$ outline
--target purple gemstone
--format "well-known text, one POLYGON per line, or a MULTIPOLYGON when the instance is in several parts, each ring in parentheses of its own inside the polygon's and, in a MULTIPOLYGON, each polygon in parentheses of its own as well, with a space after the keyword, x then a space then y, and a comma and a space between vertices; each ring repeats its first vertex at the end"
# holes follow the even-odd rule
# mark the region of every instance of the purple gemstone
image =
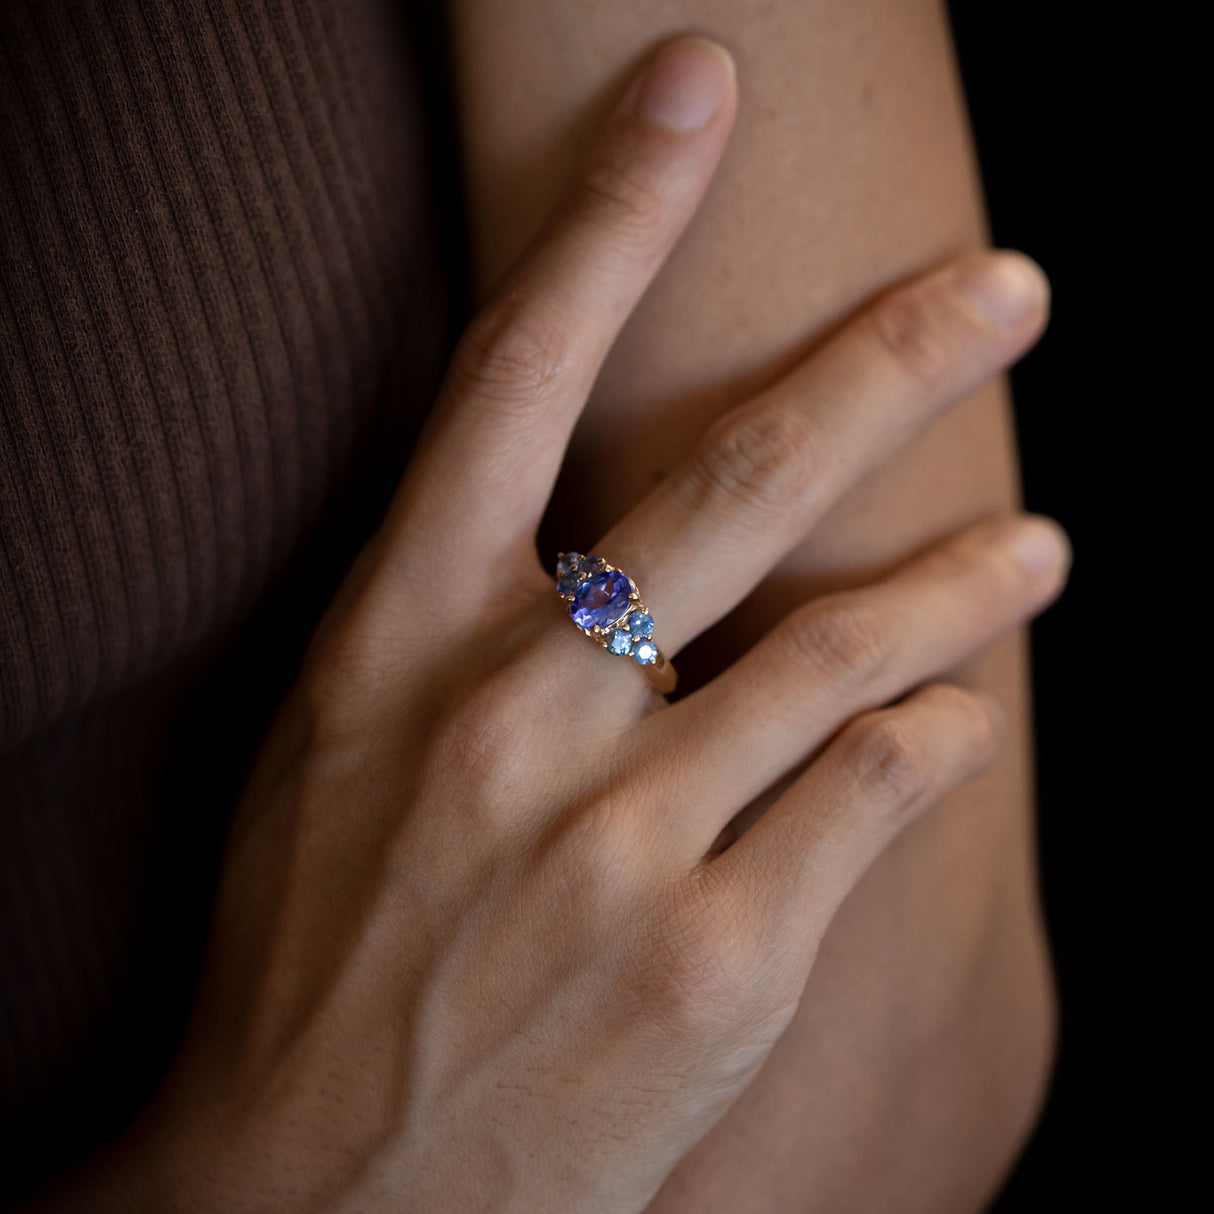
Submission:
POLYGON ((631 604, 628 596, 634 592, 633 583, 619 570, 595 575, 587 579, 577 588, 569 610, 574 623, 584 629, 591 629, 595 626, 606 628, 624 616, 631 604))

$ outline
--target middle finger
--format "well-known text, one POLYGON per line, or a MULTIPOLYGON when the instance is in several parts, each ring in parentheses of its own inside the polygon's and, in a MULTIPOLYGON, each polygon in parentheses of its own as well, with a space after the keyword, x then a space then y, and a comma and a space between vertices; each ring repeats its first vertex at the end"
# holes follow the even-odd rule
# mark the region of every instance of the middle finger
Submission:
POLYGON ((663 648, 672 654, 731 610, 848 490, 932 418, 1013 361, 1040 334, 1049 290, 1037 265, 1018 253, 973 254, 928 274, 879 300, 775 385, 718 419, 679 466, 600 541, 596 551, 637 580, 654 611, 663 648))

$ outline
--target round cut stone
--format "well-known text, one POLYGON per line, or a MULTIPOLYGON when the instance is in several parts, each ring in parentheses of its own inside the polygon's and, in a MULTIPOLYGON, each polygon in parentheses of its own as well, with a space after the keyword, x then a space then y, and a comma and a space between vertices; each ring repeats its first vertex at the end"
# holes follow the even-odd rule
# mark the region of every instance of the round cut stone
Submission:
POLYGON ((618 570, 594 575, 585 580, 576 589, 569 609, 572 620, 581 628, 589 630, 596 626, 604 630, 623 617, 631 605, 629 595, 635 591, 628 577, 618 570))
POLYGON ((556 571, 558 576, 568 574, 573 564, 579 563, 583 558, 576 552, 562 553, 557 561, 556 571))
POLYGON ((608 639, 607 648, 613 655, 626 656, 630 654, 632 649, 632 643, 628 634, 621 629, 612 633, 608 639))
POLYGON ((658 651, 656 646, 650 641, 642 641, 633 648, 632 657, 635 662, 641 665, 653 664, 656 660, 658 651))
POLYGON ((629 617, 628 622, 629 631, 633 639, 647 638, 651 636, 654 628, 654 619, 648 612, 637 612, 629 617))

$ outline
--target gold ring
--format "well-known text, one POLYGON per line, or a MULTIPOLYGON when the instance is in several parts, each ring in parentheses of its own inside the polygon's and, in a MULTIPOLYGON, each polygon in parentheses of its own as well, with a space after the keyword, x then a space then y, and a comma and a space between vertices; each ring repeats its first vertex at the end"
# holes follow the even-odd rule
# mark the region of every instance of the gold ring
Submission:
POLYGON ((654 620, 643 604, 636 583, 620 570, 597 556, 572 552, 559 554, 556 573, 557 591, 568 606, 568 613, 575 626, 613 655, 629 658, 642 668, 655 690, 664 695, 673 691, 677 681, 676 671, 653 639, 654 620))

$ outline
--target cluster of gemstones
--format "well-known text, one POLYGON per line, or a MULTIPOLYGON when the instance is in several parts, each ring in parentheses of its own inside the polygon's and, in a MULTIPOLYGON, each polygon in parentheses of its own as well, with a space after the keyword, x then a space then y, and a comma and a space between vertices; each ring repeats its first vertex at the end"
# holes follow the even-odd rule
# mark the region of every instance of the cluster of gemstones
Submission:
POLYGON ((654 620, 641 604, 637 588, 626 575, 597 556, 574 553, 560 553, 557 565, 557 590, 569 605, 569 614, 575 624, 587 635, 598 641, 612 654, 629 657, 639 665, 646 666, 657 662, 658 650, 652 639, 654 620))

